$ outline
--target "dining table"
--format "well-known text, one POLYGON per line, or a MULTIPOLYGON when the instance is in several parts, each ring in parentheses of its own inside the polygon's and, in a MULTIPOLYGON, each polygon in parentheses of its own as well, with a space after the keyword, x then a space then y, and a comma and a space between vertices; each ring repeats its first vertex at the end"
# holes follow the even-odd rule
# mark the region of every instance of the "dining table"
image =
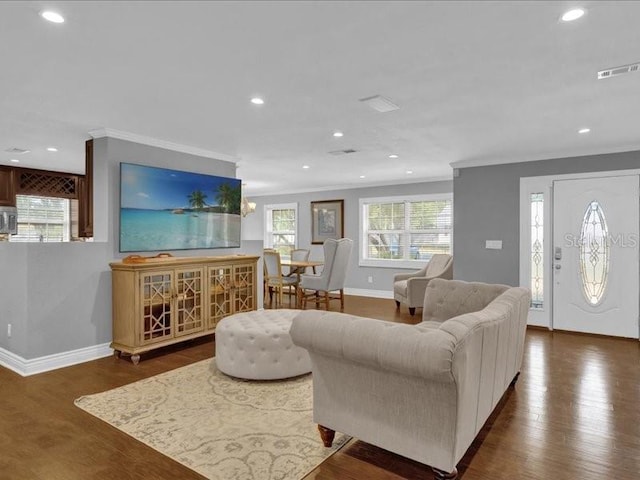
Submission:
POLYGON ((282 259, 280 264, 283 266, 289 267, 290 271, 289 275, 293 273, 297 273, 299 275, 305 271, 306 271, 306 268, 312 268, 313 273, 316 274, 316 267, 321 266, 325 263, 322 261, 307 260, 307 261, 298 260, 282 259))
MULTIPOLYGON (((299 289, 300 275, 306 271, 307 268, 311 268, 314 274, 316 274, 316 267, 321 266, 325 263, 323 261, 311 260, 307 260, 305 261, 301 260, 281 259, 281 266, 290 268, 288 276, 296 275, 298 282, 298 287, 299 289)), ((296 308, 298 308, 298 301, 299 303, 298 295, 296 295, 296 308)))

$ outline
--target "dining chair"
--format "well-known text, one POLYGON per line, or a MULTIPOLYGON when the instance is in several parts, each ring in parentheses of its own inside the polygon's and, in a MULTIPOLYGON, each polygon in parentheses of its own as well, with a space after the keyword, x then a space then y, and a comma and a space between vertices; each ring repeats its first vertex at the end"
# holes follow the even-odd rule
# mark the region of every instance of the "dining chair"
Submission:
MULTIPOLYGON (((262 287, 264 291, 264 297, 265 301, 269 293, 269 303, 271 303, 271 299, 273 295, 273 289, 267 285, 267 268, 263 260, 262 271, 262 287)), ((267 252, 275 252, 276 250, 275 248, 267 247, 262 250, 262 253, 267 252)))
MULTIPOLYGON (((276 306, 282 306, 283 300, 283 291, 286 286, 297 300, 298 276, 289 277, 282 274, 282 268, 280 254, 274 250, 263 250, 264 271, 265 297, 267 289, 269 292, 270 307, 273 303, 272 294, 272 288, 276 294, 276 306)), ((291 296, 290 298, 290 306, 291 304, 291 296)))
MULTIPOLYGON (((306 249, 294 249, 291 253, 291 261, 303 261, 305 262, 309 260, 310 250, 306 249)), ((292 266, 287 276, 294 276, 294 275, 298 276, 306 272, 306 267, 298 267, 292 266)))
POLYGON ((324 266, 322 272, 318 275, 301 275, 298 292, 300 297, 301 308, 305 309, 308 298, 313 298, 318 309, 320 301, 324 302, 326 311, 329 307, 330 300, 340 299, 340 310, 344 311, 344 285, 346 278, 346 274, 353 243, 351 239, 344 238, 339 240, 331 239, 324 240, 324 266))

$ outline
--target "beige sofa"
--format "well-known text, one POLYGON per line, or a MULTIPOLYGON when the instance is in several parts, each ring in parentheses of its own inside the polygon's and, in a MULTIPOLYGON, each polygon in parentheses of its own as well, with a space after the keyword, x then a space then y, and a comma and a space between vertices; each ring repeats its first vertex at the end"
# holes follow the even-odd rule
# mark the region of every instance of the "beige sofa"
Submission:
POLYGON ((294 318, 290 332, 294 344, 307 349, 311 357, 313 374, 314 418, 326 443, 330 445, 334 432, 338 431, 431 466, 438 478, 454 479, 457 475, 456 466, 510 384, 515 382, 521 366, 530 295, 528 289, 478 283, 434 279, 428 284, 423 311, 423 322, 416 325, 400 324, 332 312, 304 311, 294 318))

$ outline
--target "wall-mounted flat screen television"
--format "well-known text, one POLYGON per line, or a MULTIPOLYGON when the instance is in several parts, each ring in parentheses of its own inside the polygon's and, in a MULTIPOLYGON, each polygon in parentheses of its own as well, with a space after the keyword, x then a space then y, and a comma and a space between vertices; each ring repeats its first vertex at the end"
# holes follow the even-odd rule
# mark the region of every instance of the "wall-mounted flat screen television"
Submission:
POLYGON ((239 247, 241 238, 241 180, 237 179, 126 163, 120 163, 120 252, 137 252, 235 247, 239 247))

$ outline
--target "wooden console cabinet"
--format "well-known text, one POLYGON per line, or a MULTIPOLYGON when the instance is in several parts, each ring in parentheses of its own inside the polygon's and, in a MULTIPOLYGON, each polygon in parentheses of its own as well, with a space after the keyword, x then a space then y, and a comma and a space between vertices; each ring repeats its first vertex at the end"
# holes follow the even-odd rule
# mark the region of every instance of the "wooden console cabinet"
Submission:
POLYGON ((122 353, 130 354, 133 364, 139 363, 140 353, 186 340, 213 333, 218 322, 224 317, 234 313, 255 310, 257 301, 257 256, 234 255, 213 257, 178 257, 142 258, 109 263, 112 271, 113 339, 111 345, 117 357, 122 353))

